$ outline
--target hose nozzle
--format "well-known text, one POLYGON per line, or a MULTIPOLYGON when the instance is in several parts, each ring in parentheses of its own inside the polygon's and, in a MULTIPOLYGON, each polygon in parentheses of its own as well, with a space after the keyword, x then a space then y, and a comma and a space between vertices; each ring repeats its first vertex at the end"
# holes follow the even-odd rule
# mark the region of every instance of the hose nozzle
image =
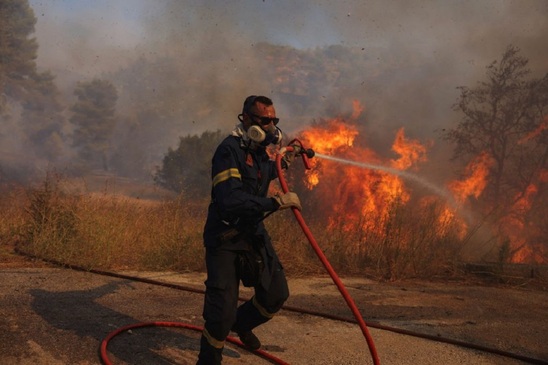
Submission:
POLYGON ((315 156, 315 152, 311 149, 302 149, 304 150, 300 153, 304 153, 308 158, 313 158, 315 156))

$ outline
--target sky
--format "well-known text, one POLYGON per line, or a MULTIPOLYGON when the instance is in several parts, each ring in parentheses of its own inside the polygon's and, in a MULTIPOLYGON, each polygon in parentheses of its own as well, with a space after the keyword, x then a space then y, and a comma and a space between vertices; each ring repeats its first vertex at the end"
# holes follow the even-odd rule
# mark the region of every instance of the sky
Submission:
POLYGON ((105 56, 107 50, 113 52, 112 56, 121 63, 141 46, 160 43, 167 38, 178 37, 190 47, 205 47, 201 43, 205 34, 215 33, 221 37, 229 35, 242 40, 242 51, 258 42, 267 42, 304 49, 335 44, 357 47, 373 48, 377 47, 394 48, 394 53, 401 46, 412 48, 419 54, 429 54, 433 57, 451 51, 455 58, 476 62, 484 58, 494 59, 501 54, 500 49, 509 43, 519 43, 531 58, 542 57, 545 62, 548 51, 537 43, 548 36, 548 2, 544 0, 356 0, 349 1, 239 0, 174 1, 124 0, 111 1, 104 0, 30 0, 38 20, 35 32, 40 44, 39 64, 46 68, 53 65, 71 67, 76 64, 82 73, 92 73, 115 67, 117 63, 105 56))

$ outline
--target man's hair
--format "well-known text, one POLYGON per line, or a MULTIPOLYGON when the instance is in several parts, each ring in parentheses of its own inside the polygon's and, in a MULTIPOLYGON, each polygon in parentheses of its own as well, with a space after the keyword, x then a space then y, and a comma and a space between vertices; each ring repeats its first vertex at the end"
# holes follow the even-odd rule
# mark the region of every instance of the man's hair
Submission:
POLYGON ((242 114, 250 114, 252 108, 256 103, 260 103, 265 105, 268 106, 273 105, 273 103, 271 99, 265 96, 259 95, 260 96, 252 95, 246 98, 243 105, 242 114))

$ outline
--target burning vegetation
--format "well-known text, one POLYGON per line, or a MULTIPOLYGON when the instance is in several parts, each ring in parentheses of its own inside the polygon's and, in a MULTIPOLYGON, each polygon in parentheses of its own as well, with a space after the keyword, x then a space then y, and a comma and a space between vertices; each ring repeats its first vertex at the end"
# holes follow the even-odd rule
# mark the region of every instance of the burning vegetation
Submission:
MULTIPOLYGON (((514 203, 510 207, 488 206, 489 200, 483 196, 496 181, 492 175, 496 161, 488 152, 482 151, 465 166, 461 177, 447 182, 435 192, 417 189, 417 185, 432 185, 426 179, 416 178, 411 181, 405 177, 421 175, 421 166, 427 163, 429 145, 406 137, 403 128, 397 131, 391 150, 399 156, 393 159, 384 158, 365 145, 365 140, 358 130, 357 120, 363 108, 355 102, 353 115, 346 120, 340 117, 323 121, 301 132, 300 137, 306 145, 314 149, 321 157, 312 160, 312 168, 302 179, 316 201, 322 202, 316 208, 330 230, 358 231, 370 238, 348 242, 349 245, 362 246, 355 251, 368 250, 371 242, 395 239, 400 247, 420 247, 420 240, 425 238, 415 229, 426 229, 434 233, 428 238, 439 242, 456 241, 461 247, 461 253, 485 238, 487 229, 491 248, 500 256, 505 255, 508 261, 516 263, 546 263, 546 243, 542 235, 543 229, 527 218, 538 205, 533 202, 540 192, 537 184, 530 184, 513 199, 514 203), (323 159, 322 154, 364 164, 362 166, 342 165, 335 161, 323 159)), ((538 183, 545 184, 548 174, 546 168, 540 168, 538 183)))
MULTIPOLYGON (((509 46, 501 58, 488 66, 485 80, 474 87, 463 87, 454 108, 462 119, 441 136, 454 150, 455 161, 444 160, 443 173, 461 172, 456 176, 432 177, 433 142, 422 142, 405 134, 416 135, 411 128, 400 128, 391 139, 391 154, 380 152, 362 126, 364 107, 356 100, 348 117, 337 117, 353 96, 367 100, 376 97, 375 114, 386 120, 394 116, 385 107, 401 97, 394 87, 380 87, 411 76, 420 80, 420 85, 428 85, 445 76, 446 69, 419 59, 392 60, 388 55, 337 45, 305 50, 265 43, 257 44, 238 61, 237 73, 230 77, 219 77, 218 70, 225 70, 230 51, 221 42, 206 66, 185 49, 180 55, 172 42, 166 55, 142 57, 119 69, 90 80, 77 77, 60 89, 55 73, 40 70, 36 65, 38 42, 33 36, 36 17, 27 0, 9 0, 0 15, 0 36, 7 40, 0 45, 0 140, 2 148, 0 163, 0 187, 7 191, 15 182, 30 183, 51 167, 79 179, 93 174, 150 181, 151 174, 158 185, 182 195, 189 206, 208 199, 210 188, 209 164, 213 150, 226 131, 214 131, 227 116, 233 105, 240 105, 239 91, 245 89, 234 80, 247 84, 251 78, 270 89, 276 101, 292 119, 287 130, 308 125, 313 118, 323 116, 327 119, 300 130, 299 138, 317 153, 359 163, 344 165, 324 157, 311 160, 314 168, 301 177, 297 168, 289 172, 298 191, 303 202, 319 224, 318 232, 333 246, 332 254, 340 254, 342 266, 351 259, 356 267, 387 268, 389 277, 399 276, 396 270, 416 274, 421 266, 445 265, 447 261, 464 259, 547 264, 548 258, 548 206, 546 189, 548 181, 548 74, 530 78, 527 62, 516 47, 509 46), (433 68, 432 75, 414 71, 433 68), (167 147, 179 139, 177 149, 167 147), (252 73, 249 64, 260 65, 252 73), (379 69, 379 58, 386 67, 379 69)), ((34 234, 61 227, 53 237, 68 246, 86 241, 88 235, 92 237, 99 224, 83 224, 82 205, 57 210, 62 213, 48 220, 25 216, 38 226, 34 234)), ((425 102, 437 88, 422 88, 420 95, 408 92, 417 108, 409 127, 423 119, 435 122, 439 120, 425 102)), ((174 250, 190 245, 184 240, 194 236, 196 248, 200 250, 201 220, 191 220, 197 231, 172 239, 174 250)), ((10 222, 0 229, 4 237, 26 229, 13 228, 10 222)), ((162 233, 171 236, 186 222, 175 222, 162 233)), ((5 223, 18 216, 6 208, 1 220, 5 223)), ((118 242, 122 239, 104 234, 103 242, 118 242)), ((2 203, 11 209, 20 206, 9 199, 2 203)), ((52 236, 46 236, 43 245, 51 245, 52 236)), ((36 236, 27 236, 27 241, 39 242, 36 236)), ((137 219, 148 223, 150 214, 137 219)), ((23 216, 13 225, 20 227, 23 216)), ((103 210, 97 216, 109 216, 103 210)))

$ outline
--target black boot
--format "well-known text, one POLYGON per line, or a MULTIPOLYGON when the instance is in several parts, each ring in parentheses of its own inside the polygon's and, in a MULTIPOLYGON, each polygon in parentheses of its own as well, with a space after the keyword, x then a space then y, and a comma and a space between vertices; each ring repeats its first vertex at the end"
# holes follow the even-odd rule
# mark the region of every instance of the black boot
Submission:
POLYGON ((257 350, 261 347, 261 343, 257 336, 251 331, 247 331, 247 332, 238 333, 238 335, 241 341, 245 346, 251 350, 257 350))
POLYGON ((222 359, 222 354, 223 348, 216 348, 211 345, 202 334, 200 343, 201 347, 200 346, 200 351, 196 365, 221 365, 222 359))

